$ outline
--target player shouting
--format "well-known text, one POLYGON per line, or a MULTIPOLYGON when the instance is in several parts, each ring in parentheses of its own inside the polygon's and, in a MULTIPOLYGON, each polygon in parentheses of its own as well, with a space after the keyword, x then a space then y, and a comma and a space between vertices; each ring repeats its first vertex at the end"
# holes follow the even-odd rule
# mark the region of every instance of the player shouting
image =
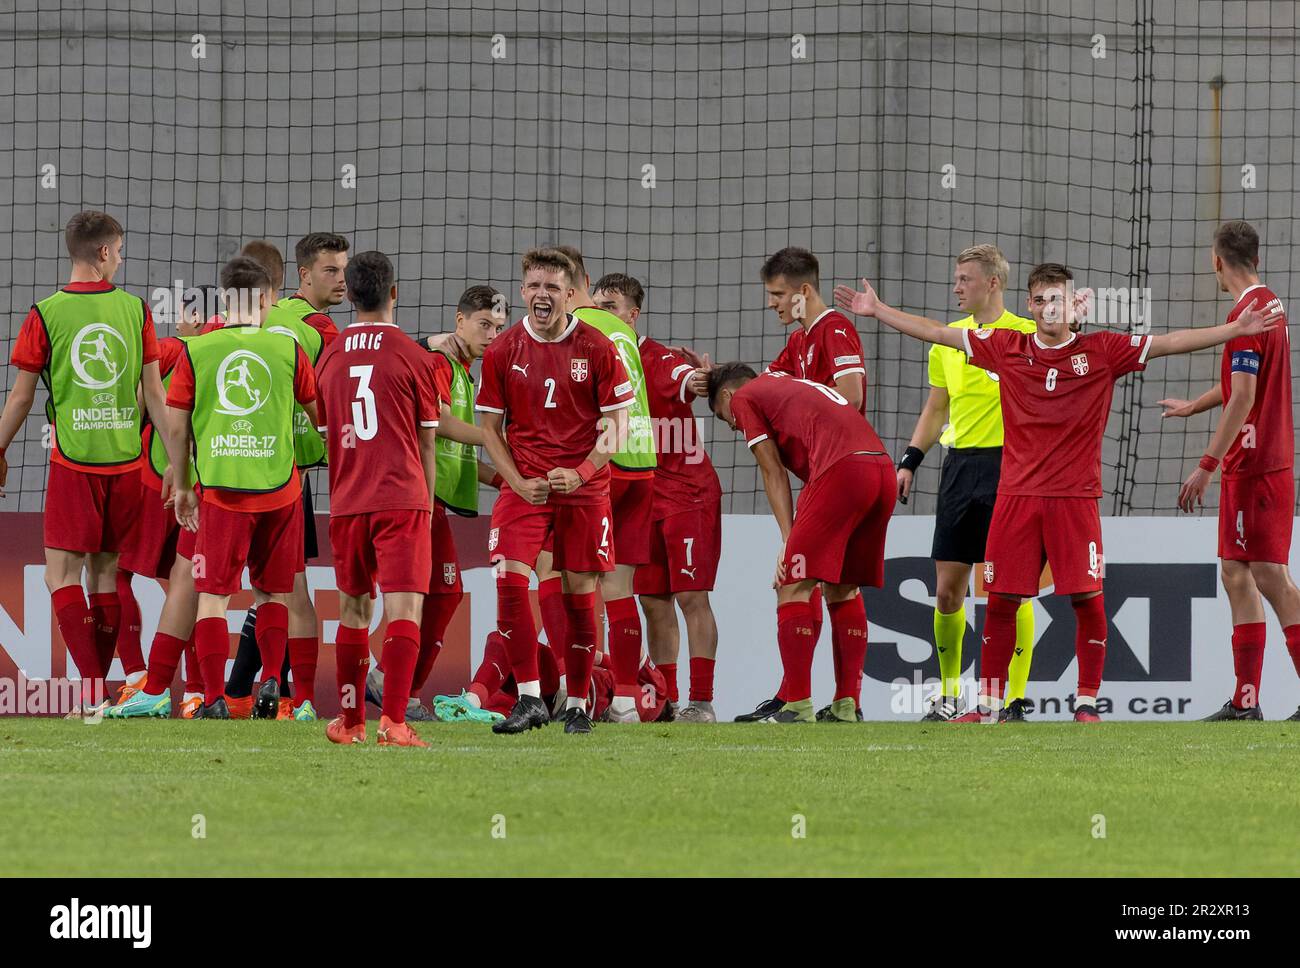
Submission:
POLYGON ((176 515, 182 526, 198 533, 195 541, 196 585, 199 596, 195 641, 204 683, 205 702, 194 718, 230 718, 224 694, 226 661, 229 653, 226 611, 230 595, 239 590, 243 568, 248 565, 251 583, 271 596, 259 610, 256 633, 264 679, 253 704, 253 717, 273 718, 278 714, 279 682, 288 640, 288 599, 303 565, 300 478, 293 454, 293 403, 298 401, 315 422, 316 385, 312 368, 300 347, 290 338, 261 329, 270 307, 272 280, 262 264, 249 257, 237 257, 222 268, 221 283, 227 306, 227 325, 191 341, 176 366, 167 400, 173 411, 166 449, 171 467, 184 467, 192 450, 202 493, 201 509, 193 491, 180 486, 175 493, 176 515))
POLYGON ((742 433, 760 468, 768 501, 780 528, 783 542, 776 569, 778 644, 784 672, 784 704, 763 721, 781 723, 815 722, 811 678, 815 639, 810 599, 817 584, 822 583, 830 617, 833 640, 847 669, 857 669, 852 687, 837 678, 836 693, 827 722, 854 722, 867 646, 867 621, 859 586, 882 586, 886 531, 896 496, 893 466, 873 428, 841 393, 824 385, 778 373, 758 375, 744 363, 728 363, 709 372, 709 405, 718 417, 742 433), (805 483, 795 514, 788 471, 805 483))
POLYGON ((1150 358, 1198 350, 1265 331, 1268 325, 1252 311, 1228 325, 1202 330, 1181 330, 1155 336, 1112 332, 1080 333, 1076 327, 1077 300, 1071 272, 1060 263, 1037 265, 1028 278, 1028 307, 1037 327, 1033 335, 1006 329, 958 329, 886 306, 864 279, 864 292, 836 286, 835 303, 857 314, 871 316, 909 336, 963 350, 972 363, 999 374, 1005 431, 1002 471, 986 549, 984 581, 989 594, 982 648, 979 705, 951 722, 991 721, 1001 704, 1015 639, 1016 613, 1024 599, 1035 597, 1044 562, 1050 565, 1057 594, 1070 594, 1075 612, 1078 677, 1074 719, 1081 722, 1098 722, 1096 699, 1102 679, 1108 624, 1102 595, 1104 559, 1098 501, 1101 495, 1101 445, 1115 381, 1125 374, 1144 369, 1150 358))
POLYGON ((564 578, 567 625, 565 732, 590 732, 591 722, 585 707, 596 646, 594 600, 597 576, 614 568, 607 462, 626 437, 625 409, 631 405, 635 392, 611 342, 602 333, 564 312, 574 291, 572 262, 556 250, 533 249, 523 255, 521 293, 529 314, 493 342, 484 355, 477 409, 482 411, 485 446, 504 482, 492 516, 488 550, 498 566, 498 631, 506 638, 519 698, 507 719, 491 727, 498 733, 517 733, 549 722, 548 710, 540 695, 536 631, 528 596, 529 575, 548 537, 553 537, 554 561, 564 578))
POLYGON ((30 412, 39 378, 50 392, 47 413, 53 432, 44 519, 45 575, 59 629, 83 679, 81 704, 71 712, 89 715, 108 706, 103 683, 115 650, 121 609, 117 588, 118 559, 140 502, 141 419, 137 390, 155 424, 164 418, 164 397, 158 370, 159 351, 152 314, 143 300, 113 286, 112 280, 122 262, 123 228, 111 215, 87 210, 72 216, 65 229, 65 242, 72 264, 69 285, 34 305, 23 322, 11 356, 18 375, 0 417, 0 496, 8 473, 4 454, 30 412), (90 593, 89 604, 82 583, 83 570, 90 593))
MULTIPOLYGON (((1255 229, 1245 221, 1228 221, 1216 230, 1211 256, 1219 288, 1234 299, 1226 320, 1230 323, 1251 309, 1277 325, 1266 333, 1232 340, 1224 346, 1219 382, 1195 401, 1164 400, 1165 416, 1185 417, 1222 405, 1224 413, 1203 457, 1180 491, 1179 506, 1188 513, 1201 503, 1212 474, 1222 464, 1218 546, 1222 584, 1229 598, 1233 627, 1231 643, 1236 684, 1232 698, 1205 721, 1263 720, 1258 700, 1266 635, 1262 595, 1279 620, 1292 661, 1300 675, 1300 594, 1288 569, 1292 532, 1294 492, 1294 439, 1288 322, 1281 300, 1258 276, 1259 238, 1255 229)), ((1289 719, 1300 720, 1300 709, 1289 719)))

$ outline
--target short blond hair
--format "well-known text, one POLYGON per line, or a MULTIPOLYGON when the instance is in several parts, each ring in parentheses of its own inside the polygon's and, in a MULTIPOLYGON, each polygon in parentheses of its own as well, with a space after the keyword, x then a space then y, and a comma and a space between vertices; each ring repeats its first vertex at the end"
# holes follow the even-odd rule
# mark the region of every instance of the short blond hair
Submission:
POLYGON ((1005 292, 1009 279, 1009 264, 1005 257, 996 245, 989 243, 968 246, 959 253, 956 260, 957 264, 969 262, 975 262, 982 266, 986 276, 997 278, 1005 292))
POLYGON ((576 276, 576 268, 569 256, 555 248, 540 247, 527 250, 521 260, 521 268, 523 276, 533 269, 539 268, 554 271, 561 271, 565 273, 570 285, 574 283, 576 276))

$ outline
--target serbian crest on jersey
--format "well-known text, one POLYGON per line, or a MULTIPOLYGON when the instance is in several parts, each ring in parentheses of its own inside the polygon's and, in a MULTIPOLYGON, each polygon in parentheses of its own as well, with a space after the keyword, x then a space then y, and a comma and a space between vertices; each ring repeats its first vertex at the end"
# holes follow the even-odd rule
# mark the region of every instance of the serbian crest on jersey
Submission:
MULTIPOLYGON (((455 584, 456 578, 456 571, 457 565, 453 562, 448 562, 443 564, 443 580, 446 585, 451 586, 455 584)), ((491 547, 495 547, 494 538, 490 540, 491 547)))
POLYGON ((990 561, 986 561, 984 564, 984 582, 986 585, 991 584, 994 580, 994 564, 990 561))
POLYGON ((571 360, 571 377, 576 382, 583 382, 587 380, 589 369, 588 358, 576 358, 571 360))
POLYGON ((499 537, 499 528, 493 528, 489 531, 488 542, 488 548, 489 552, 494 551, 498 545, 499 537))
POLYGON ((1073 371, 1078 375, 1082 376, 1087 374, 1089 370, 1088 359, 1086 353, 1071 355, 1071 363, 1073 371))

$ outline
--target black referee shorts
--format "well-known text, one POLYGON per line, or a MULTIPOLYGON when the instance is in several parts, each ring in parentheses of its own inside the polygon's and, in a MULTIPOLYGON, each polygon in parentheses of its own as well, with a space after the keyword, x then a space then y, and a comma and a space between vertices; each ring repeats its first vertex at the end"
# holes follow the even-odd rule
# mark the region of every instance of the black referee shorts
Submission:
POLYGON ((984 448, 950 448, 942 467, 932 551, 932 558, 938 561, 951 561, 972 564, 984 561, 986 542, 999 482, 1002 447, 984 448))
POLYGON ((304 541, 304 560, 309 561, 317 557, 319 552, 314 511, 314 506, 309 473, 305 470, 300 469, 304 523, 303 531, 304 541))

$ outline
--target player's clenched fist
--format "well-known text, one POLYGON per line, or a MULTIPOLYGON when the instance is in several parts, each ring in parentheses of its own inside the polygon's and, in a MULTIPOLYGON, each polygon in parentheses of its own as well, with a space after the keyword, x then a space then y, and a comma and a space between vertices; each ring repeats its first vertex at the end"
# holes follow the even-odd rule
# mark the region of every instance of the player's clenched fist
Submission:
POLYGON ((577 470, 572 468, 563 468, 557 467, 548 472, 547 482, 551 490, 561 494, 570 494, 579 489, 584 483, 583 479, 577 470))
POLYGON ((546 504, 551 490, 551 486, 547 478, 527 478, 522 481, 517 493, 527 502, 534 505, 541 505, 546 504))
POLYGON ((897 472, 897 492, 899 502, 906 504, 909 497, 914 477, 914 472, 906 468, 900 468, 897 472))

